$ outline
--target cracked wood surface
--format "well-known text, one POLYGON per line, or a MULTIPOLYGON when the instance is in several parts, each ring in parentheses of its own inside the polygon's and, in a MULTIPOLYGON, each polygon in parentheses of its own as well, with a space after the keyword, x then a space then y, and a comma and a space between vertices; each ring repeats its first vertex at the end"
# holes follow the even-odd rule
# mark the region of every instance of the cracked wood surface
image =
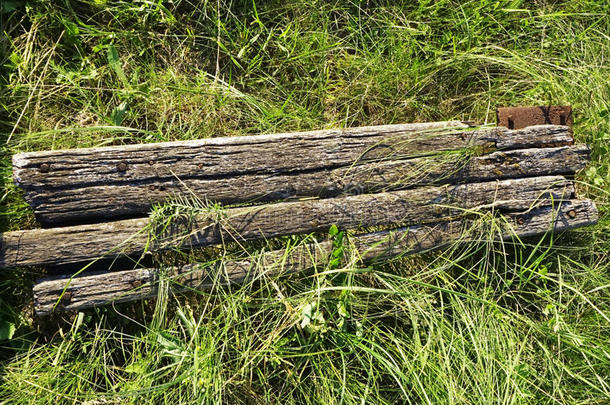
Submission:
POLYGON ((211 245, 234 240, 239 241, 268 238, 286 235, 325 231, 334 224, 343 229, 355 229, 388 225, 401 226, 446 220, 478 210, 489 209, 516 210, 526 209, 536 204, 572 198, 574 191, 573 184, 560 176, 539 177, 411 189, 407 190, 315 200, 288 202, 227 209, 219 212, 212 211, 191 217, 180 217, 168 223, 162 222, 153 223, 149 218, 124 220, 102 223, 55 228, 6 232, 1 236, 0 267, 10 267, 22 265, 57 265, 84 262, 103 257, 109 258, 124 255, 138 255, 146 251, 161 251, 181 246, 186 249, 211 245))
MULTIPOLYGON (((168 196, 196 194, 199 198, 224 203, 260 201, 306 196, 328 196, 373 190, 362 177, 375 175, 377 189, 402 188, 410 184, 403 184, 415 168, 422 168, 428 160, 416 157, 427 155, 440 167, 425 176, 424 185, 442 181, 445 173, 458 171, 464 162, 451 155, 452 166, 441 152, 473 147, 488 151, 554 147, 573 144, 572 131, 566 126, 541 125, 511 131, 502 127, 473 129, 462 123, 454 122, 391 125, 294 133, 205 139, 189 141, 24 153, 13 156, 14 182, 24 190, 25 199, 32 206, 39 221, 44 225, 68 221, 90 221, 146 214, 154 203, 163 202, 168 196)), ((524 170, 524 175, 552 174, 539 166, 524 170)), ((569 163, 563 170, 555 165, 556 173, 563 174, 571 170, 569 163)), ((567 155, 578 159, 582 154, 563 151, 567 155)), ((532 163, 536 158, 526 153, 523 157, 532 163)), ((487 178, 505 178, 510 175, 502 173, 487 178)), ((540 149, 541 158, 545 156, 545 149, 540 149)))
MULTIPOLYGON (((67 276, 46 278, 38 281, 34 287, 35 312, 39 315, 46 315, 56 310, 73 310, 89 308, 115 302, 121 302, 156 297, 159 269, 136 269, 123 271, 86 274, 71 279, 67 276)), ((249 258, 206 264, 191 264, 178 268, 174 268, 166 275, 173 281, 172 286, 175 290, 186 290, 191 289, 206 290, 217 284, 240 282, 245 280, 305 270, 317 265, 323 266, 327 263, 333 247, 330 241, 302 244, 288 249, 266 252, 249 258)), ((401 254, 411 254, 435 248, 458 241, 465 242, 478 237, 485 223, 477 224, 476 220, 458 220, 351 236, 349 240, 353 249, 348 249, 353 257, 366 262, 382 257, 388 258, 401 254)), ((598 215, 594 204, 587 200, 570 200, 554 206, 544 206, 524 212, 510 212, 505 214, 506 221, 502 238, 509 239, 515 236, 524 237, 539 235, 551 231, 557 232, 593 224, 597 221, 598 215)))
POLYGON ((495 152, 481 156, 431 156, 404 160, 370 163, 357 166, 321 170, 309 173, 261 174, 242 175, 220 179, 157 180, 144 184, 101 185, 78 188, 36 190, 30 193, 30 201, 36 208, 37 216, 48 223, 106 217, 110 218, 142 214, 149 211, 151 206, 177 195, 195 195, 200 199, 228 204, 243 202, 263 202, 310 197, 330 197, 393 190, 425 185, 459 183, 557 174, 570 175, 585 167, 589 159, 589 148, 584 145, 549 148, 536 148, 495 152))

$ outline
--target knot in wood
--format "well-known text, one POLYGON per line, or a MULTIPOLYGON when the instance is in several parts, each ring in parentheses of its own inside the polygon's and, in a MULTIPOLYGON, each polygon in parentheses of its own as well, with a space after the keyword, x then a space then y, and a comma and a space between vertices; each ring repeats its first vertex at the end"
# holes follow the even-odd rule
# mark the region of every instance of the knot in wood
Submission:
POLYGON ((117 164, 117 168, 119 172, 125 172, 127 169, 127 164, 125 162, 121 162, 117 164))
POLYGON ((46 173, 50 171, 50 165, 47 163, 42 163, 39 168, 42 173, 46 173))
POLYGON ((576 216, 577 215, 575 210, 569 210, 571 211, 567 211, 569 212, 567 213, 570 218, 575 218, 576 216))

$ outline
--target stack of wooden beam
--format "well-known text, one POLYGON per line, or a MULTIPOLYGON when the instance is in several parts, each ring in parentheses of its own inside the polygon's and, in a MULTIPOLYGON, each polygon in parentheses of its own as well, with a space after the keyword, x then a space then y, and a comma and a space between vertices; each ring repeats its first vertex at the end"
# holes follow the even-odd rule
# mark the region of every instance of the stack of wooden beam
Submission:
MULTIPOLYGON (((137 260, 147 253, 189 249, 289 235, 327 232, 331 225, 350 232, 350 244, 358 249, 362 261, 431 249, 460 239, 477 216, 492 213, 503 218, 505 237, 536 235, 593 224, 598 218, 593 202, 576 199, 572 176, 587 164, 590 150, 584 145, 574 145, 571 127, 563 125, 536 125, 515 129, 500 127, 477 127, 457 121, 393 125, 279 134, 205 139, 190 141, 26 153, 13 156, 14 178, 43 228, 8 232, 1 235, 0 267, 47 266, 57 273, 68 268, 86 268, 89 262, 127 257, 137 260), (196 201, 190 215, 149 216, 151 207, 178 198, 196 201)), ((159 275, 158 268, 129 268, 121 270, 58 274, 44 278, 34 286, 36 312, 42 316, 53 311, 78 309, 154 296, 159 275)), ((333 241, 311 239, 294 247, 266 252, 255 257, 221 261, 215 264, 190 263, 173 270, 180 285, 186 288, 209 288, 220 265, 226 282, 243 280, 261 269, 275 273, 302 270, 327 261, 333 250, 333 241)))

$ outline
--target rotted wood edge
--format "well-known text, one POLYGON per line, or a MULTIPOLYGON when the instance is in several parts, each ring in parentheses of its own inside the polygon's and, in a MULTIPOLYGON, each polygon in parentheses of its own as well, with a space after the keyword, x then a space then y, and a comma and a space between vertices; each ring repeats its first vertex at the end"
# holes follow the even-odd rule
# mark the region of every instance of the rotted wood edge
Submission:
POLYGON ((144 253, 180 248, 184 250, 235 241, 239 242, 287 235, 326 231, 333 224, 345 229, 361 229, 377 226, 405 226, 447 220, 477 211, 494 209, 519 210, 546 203, 573 198, 573 183, 560 176, 544 176, 539 177, 421 188, 381 193, 357 195, 317 200, 297 201, 221 210, 209 209, 197 215, 181 215, 168 218, 143 218, 57 228, 14 231, 1 234, 0 268, 31 265, 59 265, 73 263, 82 263, 100 258, 140 255, 144 253))
MULTIPOLYGON (((190 264, 179 268, 165 269, 142 269, 86 274, 73 278, 68 276, 47 278, 38 281, 34 287, 35 312, 40 316, 48 315, 54 311, 79 310, 109 304, 156 297, 160 274, 172 281, 173 291, 196 290, 210 290, 214 285, 241 282, 267 276, 297 272, 326 264, 333 247, 332 242, 324 241, 319 243, 309 243, 286 249, 267 252, 244 259, 204 264, 190 264)), ((436 248, 458 241, 468 243, 482 227, 475 220, 467 219, 397 229, 352 236, 349 239, 353 247, 349 256, 353 259, 365 262, 380 258, 386 258, 417 253, 436 248)), ((597 208, 590 200, 571 200, 552 206, 545 206, 524 212, 510 212, 505 214, 503 239, 520 238, 540 235, 550 231, 558 232, 594 224, 598 218, 597 208)))
POLYGON ((499 151, 479 156, 463 154, 443 154, 404 160, 391 160, 310 172, 265 174, 250 174, 211 179, 157 179, 145 182, 137 182, 54 189, 32 189, 27 194, 30 204, 34 207, 37 218, 45 226, 56 224, 68 225, 71 221, 90 222, 101 219, 141 216, 147 213, 154 204, 161 203, 177 196, 196 196, 200 199, 224 204, 247 203, 260 203, 309 197, 330 197, 404 189, 425 185, 444 184, 456 184, 480 181, 559 174, 566 175, 572 174, 585 167, 590 158, 588 146, 584 145, 499 151))

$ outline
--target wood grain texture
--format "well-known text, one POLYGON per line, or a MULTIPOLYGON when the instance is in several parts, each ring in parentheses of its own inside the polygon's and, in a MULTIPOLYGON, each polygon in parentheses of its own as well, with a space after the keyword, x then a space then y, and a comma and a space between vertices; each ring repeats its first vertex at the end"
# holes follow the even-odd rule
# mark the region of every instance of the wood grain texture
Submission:
MULTIPOLYGON (((573 143, 571 131, 567 126, 540 125, 517 130, 509 130, 503 127, 474 129, 455 122, 392 125, 296 133, 207 139, 191 141, 26 153, 13 156, 14 180, 24 191, 24 195, 43 224, 86 218, 108 218, 145 213, 152 203, 161 201, 170 193, 186 193, 188 188, 201 198, 205 197, 213 201, 249 201, 255 198, 274 198, 292 190, 286 181, 298 174, 320 178, 318 171, 326 171, 343 167, 345 171, 352 166, 385 160, 403 159, 472 147, 499 149, 511 149, 565 145, 573 143), (243 193, 233 193, 229 199, 221 189, 227 182, 237 187, 234 177, 241 177, 242 185, 264 181, 270 177, 274 186, 266 189, 259 187, 239 198, 243 193), (93 195, 83 199, 83 205, 75 209, 75 196, 93 195), (120 198, 129 189, 129 199, 120 198), (283 174, 284 183, 274 177, 283 174)), ((332 194, 336 187, 326 187, 322 183, 314 189, 332 194)))
MULTIPOLYGON (((88 274, 73 278, 67 276, 42 279, 34 287, 35 312, 39 315, 46 315, 54 311, 84 309, 116 302, 123 302, 156 296, 160 271, 156 269, 138 269, 125 271, 88 274)), ((209 289, 216 283, 240 282, 244 280, 305 270, 317 265, 325 266, 332 251, 332 242, 324 242, 304 244, 284 250, 267 252, 244 259, 204 264, 192 264, 163 271, 165 276, 173 280, 172 287, 176 290, 196 289, 201 290, 209 289)), ((367 262, 379 258, 387 258, 402 254, 411 254, 445 245, 459 240, 466 243, 482 228, 472 220, 459 220, 447 222, 414 226, 387 231, 351 236, 350 241, 354 248, 350 257, 367 262)), ((505 214, 506 224, 504 238, 534 236, 552 230, 556 232, 593 224, 597 221, 598 215, 594 204, 586 200, 571 200, 554 207, 545 206, 524 212, 512 212, 505 214)))
POLYGON ((424 185, 464 183, 479 181, 558 174, 572 174, 585 167, 589 159, 589 149, 585 145, 548 148, 534 148, 495 152, 481 156, 451 154, 367 163, 361 165, 294 173, 248 174, 220 178, 158 179, 143 182, 97 185, 54 189, 50 188, 32 189, 27 194, 39 220, 44 224, 50 224, 91 219, 124 217, 142 215, 148 212, 153 204, 162 202, 176 196, 196 196, 201 199, 226 204, 245 202, 262 202, 309 197, 328 197, 394 190, 424 185))
POLYGON ((525 209, 536 203, 542 204, 551 199, 556 201, 573 197, 573 184, 560 176, 540 177, 434 187, 427 187, 383 193, 358 195, 317 200, 287 202, 229 209, 221 212, 215 211, 190 218, 182 217, 169 223, 153 223, 147 218, 57 228, 15 231, 4 233, 1 238, 0 267, 10 267, 22 265, 48 265, 86 262, 95 258, 142 254, 145 250, 160 251, 180 246, 185 249, 234 241, 241 241, 320 231, 325 231, 334 224, 344 229, 354 229, 384 225, 409 225, 448 219, 475 210, 491 208, 509 210, 525 209))

